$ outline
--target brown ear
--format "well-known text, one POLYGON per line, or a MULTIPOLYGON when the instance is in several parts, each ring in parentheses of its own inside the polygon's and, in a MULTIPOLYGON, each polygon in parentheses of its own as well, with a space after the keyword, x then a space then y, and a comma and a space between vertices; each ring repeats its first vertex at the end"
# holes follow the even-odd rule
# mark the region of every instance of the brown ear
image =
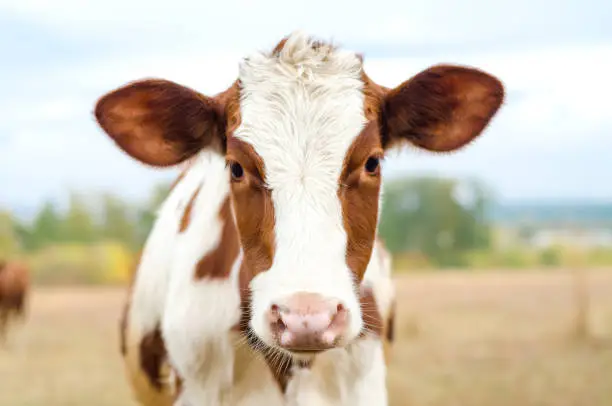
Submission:
POLYGON ((439 65, 430 68, 416 75, 396 88, 391 90, 384 96, 381 112, 381 121, 384 144, 389 145, 401 140, 406 140, 417 146, 427 150, 440 152, 458 149, 470 142, 481 133, 502 104, 504 93, 503 83, 491 75, 475 69, 449 65, 439 65))
POLYGON ((180 163, 211 143, 220 142, 223 136, 222 109, 214 99, 206 97, 190 89, 166 80, 144 80, 129 84, 105 95, 96 103, 95 116, 102 129, 127 153, 141 162, 155 166, 168 166, 180 163))

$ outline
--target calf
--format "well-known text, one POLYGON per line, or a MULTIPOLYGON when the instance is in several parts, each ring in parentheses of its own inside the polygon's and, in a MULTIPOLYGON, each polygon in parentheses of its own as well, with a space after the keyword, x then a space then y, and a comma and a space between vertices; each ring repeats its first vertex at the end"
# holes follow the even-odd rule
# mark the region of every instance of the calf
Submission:
POLYGON ((5 340, 9 325, 12 320, 25 318, 25 307, 27 295, 29 287, 29 273, 26 265, 19 262, 4 262, 0 261, 0 340, 5 340))
POLYGON ((411 144, 429 151, 446 152, 461 148, 479 135, 503 102, 503 86, 496 78, 473 68, 445 65, 430 67, 392 90, 376 84, 365 74, 360 56, 296 32, 279 43, 271 52, 255 54, 241 62, 238 79, 225 91, 211 98, 176 83, 155 79, 135 81, 100 98, 94 110, 98 123, 123 151, 145 164, 161 167, 183 164, 184 170, 163 205, 145 246, 134 281, 125 318, 125 360, 136 393, 142 404, 211 405, 383 405, 387 403, 382 335, 392 336, 393 328, 382 321, 391 318, 394 300, 384 257, 377 258, 376 236, 380 204, 381 162, 386 152, 396 145, 411 144))

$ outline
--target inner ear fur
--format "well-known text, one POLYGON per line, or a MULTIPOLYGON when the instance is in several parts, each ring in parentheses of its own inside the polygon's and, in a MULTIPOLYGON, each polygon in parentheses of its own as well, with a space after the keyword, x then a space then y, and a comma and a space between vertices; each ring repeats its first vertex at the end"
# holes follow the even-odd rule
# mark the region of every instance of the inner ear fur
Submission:
POLYGON ((224 109, 222 103, 215 99, 203 95, 193 90, 168 80, 154 79, 148 79, 130 83, 111 92, 100 98, 95 107, 95 117, 100 126, 115 142, 123 150, 134 158, 146 164, 159 167, 175 165, 189 158, 205 147, 213 145, 221 147, 224 136, 224 109))
POLYGON ((501 82, 493 76, 477 69, 453 65, 437 65, 425 70, 393 89, 385 91, 381 99, 381 105, 379 113, 383 140, 386 147, 393 145, 400 141, 405 141, 424 149, 437 152, 453 151, 464 146, 480 135, 502 104, 504 96, 504 88, 501 82))

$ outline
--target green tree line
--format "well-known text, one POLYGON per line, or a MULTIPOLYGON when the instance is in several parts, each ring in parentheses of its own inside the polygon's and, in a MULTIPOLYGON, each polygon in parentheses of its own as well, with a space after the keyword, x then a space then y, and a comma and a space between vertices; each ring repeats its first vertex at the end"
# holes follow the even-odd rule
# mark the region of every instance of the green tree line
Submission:
POLYGON ((437 266, 459 266, 466 265, 466 254, 474 250, 485 250, 491 247, 492 226, 489 219, 488 211, 492 202, 492 195, 482 183, 472 180, 463 180, 428 177, 419 178, 401 178, 387 183, 384 192, 384 200, 380 226, 380 234, 384 239, 390 251, 395 254, 406 253, 420 254, 437 266))
POLYGON ((61 210, 51 201, 45 202, 30 222, 19 221, 4 210, 0 216, 0 226, 3 231, 0 235, 0 255, 7 255, 12 251, 20 249, 26 252, 36 251, 47 246, 65 243, 86 244, 109 240, 118 242, 133 251, 138 251, 143 244, 155 218, 155 211, 167 193, 168 185, 162 184, 155 187, 149 199, 142 205, 130 204, 119 197, 109 193, 86 198, 78 193, 70 193, 66 210, 61 210))

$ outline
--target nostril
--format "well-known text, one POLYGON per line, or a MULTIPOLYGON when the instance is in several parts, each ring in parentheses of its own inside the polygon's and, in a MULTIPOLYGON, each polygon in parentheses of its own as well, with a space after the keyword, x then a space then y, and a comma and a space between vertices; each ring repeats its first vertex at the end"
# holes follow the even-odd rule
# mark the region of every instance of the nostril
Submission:
POLYGON ((278 332, 284 332, 287 328, 286 324, 279 318, 277 321, 275 326, 278 332))
POLYGON ((338 304, 336 307, 336 312, 333 316, 330 323, 329 328, 333 330, 339 329, 346 325, 347 320, 348 316, 348 309, 342 304, 338 304))
POLYGON ((267 318, 269 323, 272 325, 277 325, 275 324, 281 321, 281 317, 280 310, 278 305, 273 304, 270 308, 267 314, 267 318))

